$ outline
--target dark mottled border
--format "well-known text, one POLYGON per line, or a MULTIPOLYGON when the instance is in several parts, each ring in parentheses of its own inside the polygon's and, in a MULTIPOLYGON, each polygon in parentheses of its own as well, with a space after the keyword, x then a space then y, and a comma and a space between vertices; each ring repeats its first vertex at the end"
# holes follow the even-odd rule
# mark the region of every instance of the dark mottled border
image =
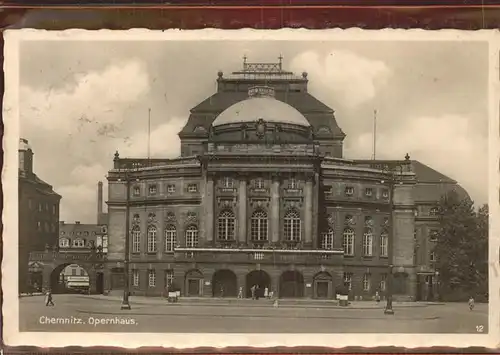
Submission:
MULTIPOLYGON (((93 29, 119 29, 142 28, 157 29, 179 28, 186 29, 219 28, 226 29, 255 28, 259 29, 298 28, 321 29, 337 27, 343 28, 358 27, 366 29, 396 28, 451 29, 475 30, 500 28, 500 1, 496 0, 420 0, 308 0, 169 0, 170 5, 158 5, 161 1, 107 0, 80 1, 60 0, 43 1, 27 0, 11 0, 0 2, 0 24, 2 29, 13 28, 29 28, 59 30, 72 28, 93 29)), ((169 353, 180 354, 316 354, 350 353, 359 354, 405 353, 428 354, 472 354, 499 353, 498 350, 479 348, 462 349, 439 347, 407 350, 403 348, 385 347, 374 348, 352 347, 339 349, 318 347, 268 348, 237 347, 220 349, 214 348, 179 349, 165 348, 141 348, 132 350, 98 347, 89 348, 77 347, 55 348, 9 347, 2 343, 2 349, 5 354, 161 354, 169 353)), ((4 85, 3 65, 0 83, 3 102, 4 85)), ((0 185, 0 208, 3 208, 3 193, 0 185)), ((1 42, 1 59, 3 64, 3 36, 1 42)), ((3 139, 3 119, 0 125, 0 133, 3 139)), ((0 161, 3 167, 3 147, 1 151, 0 161)), ((0 220, 0 233, 4 228, 0 220)))

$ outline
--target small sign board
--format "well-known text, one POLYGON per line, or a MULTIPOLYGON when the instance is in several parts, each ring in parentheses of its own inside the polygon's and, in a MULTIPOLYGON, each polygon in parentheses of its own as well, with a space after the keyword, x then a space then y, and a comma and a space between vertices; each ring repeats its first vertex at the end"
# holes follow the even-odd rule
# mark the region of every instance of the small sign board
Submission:
POLYGON ((307 283, 306 286, 307 288, 311 288, 313 286, 309 283, 307 283))

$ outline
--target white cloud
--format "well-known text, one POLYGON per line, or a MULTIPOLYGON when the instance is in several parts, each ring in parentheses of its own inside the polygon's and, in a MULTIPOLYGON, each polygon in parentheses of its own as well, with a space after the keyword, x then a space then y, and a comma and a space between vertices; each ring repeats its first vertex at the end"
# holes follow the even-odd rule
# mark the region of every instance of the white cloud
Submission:
MULTIPOLYGON (((467 117, 452 115, 443 115, 435 117, 419 117, 402 119, 399 125, 377 135, 377 159, 403 159, 404 155, 408 152, 413 159, 421 162, 459 182, 469 193, 476 202, 480 204, 487 203, 487 189, 483 189, 488 184, 488 156, 487 141, 475 126, 470 123, 474 121, 467 117)), ((346 146, 346 155, 352 158, 364 158, 371 157, 373 138, 372 134, 362 134, 348 144, 349 150, 346 146)))
POLYGON ((350 109, 374 98, 378 88, 382 87, 387 81, 392 73, 385 63, 381 61, 371 60, 346 50, 332 50, 326 55, 322 56, 316 52, 311 51, 300 54, 292 60, 291 69, 298 73, 305 70, 308 72, 309 84, 311 89, 318 97, 318 98, 326 103, 331 103, 334 98, 350 109))
POLYGON ((135 121, 130 112, 131 107, 142 104, 149 91, 149 76, 145 65, 138 61, 130 60, 115 63, 101 71, 89 72, 85 74, 68 73, 68 79, 77 76, 76 84, 58 89, 36 89, 25 86, 21 88, 21 134, 30 141, 35 153, 35 172, 43 179, 53 185, 56 191, 62 195, 61 208, 61 219, 69 221, 79 220, 83 223, 96 223, 97 182, 105 179, 106 172, 112 167, 112 156, 116 147, 117 141, 121 142, 135 132, 133 125, 135 121))
MULTIPOLYGON (((172 158, 180 156, 180 141, 178 134, 185 124, 185 120, 178 118, 171 118, 168 122, 161 125, 152 130, 150 137, 150 151, 151 157, 166 158, 172 158)), ((146 131, 139 131, 131 137, 121 141, 117 148, 121 157, 146 157, 148 152, 148 132, 146 131)))

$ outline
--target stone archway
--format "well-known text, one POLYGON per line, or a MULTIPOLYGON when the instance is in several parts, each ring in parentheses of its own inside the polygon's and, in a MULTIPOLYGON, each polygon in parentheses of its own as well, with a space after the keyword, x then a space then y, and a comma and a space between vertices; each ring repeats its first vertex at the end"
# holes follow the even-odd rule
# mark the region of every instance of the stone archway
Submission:
POLYGON ((334 293, 333 290, 333 279, 331 274, 327 272, 323 271, 316 274, 313 278, 313 298, 317 298, 324 299, 332 298, 334 293))
POLYGON ((262 270, 253 270, 246 275, 246 289, 245 294, 247 298, 252 297, 251 287, 255 285, 259 287, 257 290, 259 297, 263 297, 265 288, 267 287, 269 292, 273 291, 271 287, 271 278, 268 273, 262 270))
POLYGON ((237 297, 237 278, 234 272, 230 270, 226 269, 222 269, 215 272, 212 279, 212 297, 237 297))
POLYGON ((289 270, 291 271, 286 271, 282 273, 280 278, 279 297, 282 298, 300 298, 304 297, 304 280, 303 276, 300 272, 293 270, 289 270))
POLYGON ((185 285, 184 292, 185 296, 192 297, 199 297, 203 296, 203 289, 204 277, 200 270, 196 269, 193 269, 186 272, 185 277, 185 285))
POLYGON ((61 293, 85 293, 85 294, 98 292, 102 293, 104 287, 103 283, 104 283, 103 277, 96 279, 96 273, 86 265, 82 265, 78 263, 71 263, 67 262, 54 267, 50 273, 48 285, 54 294, 61 293))

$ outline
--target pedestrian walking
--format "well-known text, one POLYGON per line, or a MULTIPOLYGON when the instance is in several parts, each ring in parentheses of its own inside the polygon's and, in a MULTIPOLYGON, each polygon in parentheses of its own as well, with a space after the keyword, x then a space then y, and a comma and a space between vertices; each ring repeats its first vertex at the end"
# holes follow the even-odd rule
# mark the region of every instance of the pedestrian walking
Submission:
POLYGON ((380 302, 380 295, 378 291, 377 291, 375 295, 375 300, 377 303, 378 305, 380 302))
POLYGON ((240 287, 239 290, 238 294, 238 298, 243 298, 243 287, 240 287))
POLYGON ((251 295, 253 300, 256 299, 256 285, 253 285, 251 288, 251 295))
POLYGON ((258 285, 256 285, 255 294, 256 300, 259 300, 260 296, 260 286, 258 285))
POLYGON ((475 305, 475 301, 473 297, 471 296, 469 299, 468 303, 470 311, 472 311, 473 310, 475 305))
POLYGON ((269 291, 268 287, 265 287, 264 292, 264 298, 267 298, 265 299, 269 298, 269 291))
POLYGON ((46 294, 45 301, 45 306, 55 306, 55 304, 54 304, 51 290, 49 289, 46 294))

